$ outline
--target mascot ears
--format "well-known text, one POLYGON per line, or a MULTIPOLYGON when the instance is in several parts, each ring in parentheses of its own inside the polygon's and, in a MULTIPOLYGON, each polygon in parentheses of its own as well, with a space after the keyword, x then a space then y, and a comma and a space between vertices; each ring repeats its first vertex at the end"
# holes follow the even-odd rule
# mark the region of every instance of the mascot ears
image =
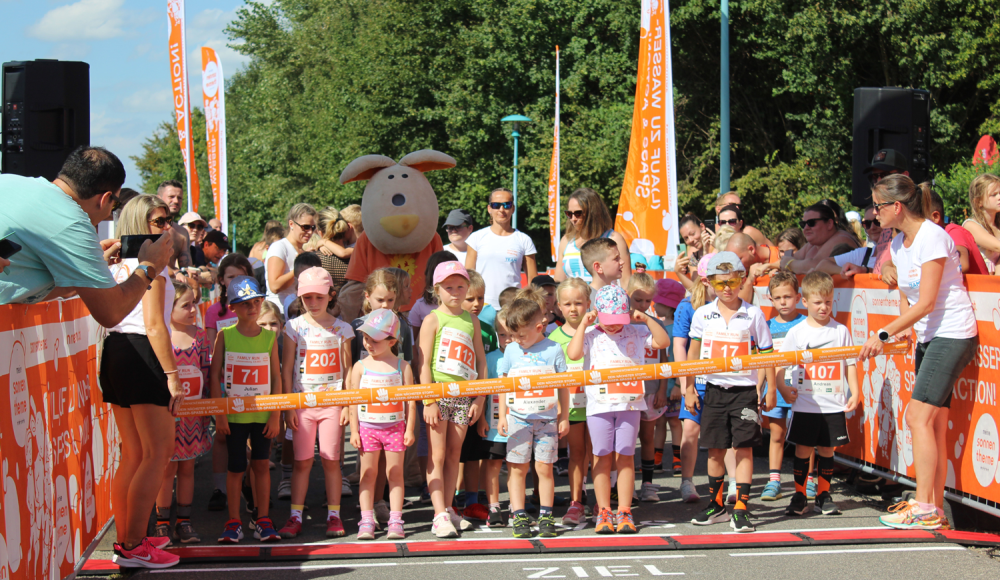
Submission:
MULTIPOLYGON (((381 155, 365 155, 354 160, 345 168, 340 177, 340 183, 344 184, 355 181, 371 179, 376 173, 382 169, 396 165, 395 161, 388 157, 381 155)), ((410 167, 423 173, 429 171, 456 167, 456 160, 449 155, 433 150, 425 149, 408 154, 401 159, 399 164, 410 167)))

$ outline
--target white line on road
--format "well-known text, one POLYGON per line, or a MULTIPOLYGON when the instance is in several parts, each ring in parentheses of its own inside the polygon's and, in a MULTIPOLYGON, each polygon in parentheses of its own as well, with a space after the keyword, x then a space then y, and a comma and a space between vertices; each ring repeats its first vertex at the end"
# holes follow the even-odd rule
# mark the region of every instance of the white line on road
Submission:
POLYGON ((755 557, 778 556, 820 555, 864 553, 903 552, 918 551, 963 551, 966 549, 961 546, 924 546, 917 547, 887 548, 868 548, 852 549, 830 550, 801 550, 774 552, 752 553, 730 553, 730 557, 755 557))

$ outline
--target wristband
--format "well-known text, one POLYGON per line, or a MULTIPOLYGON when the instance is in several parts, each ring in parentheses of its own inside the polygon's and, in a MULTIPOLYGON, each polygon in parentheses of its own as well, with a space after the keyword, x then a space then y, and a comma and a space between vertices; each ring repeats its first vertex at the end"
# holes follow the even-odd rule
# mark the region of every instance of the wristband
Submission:
POLYGON ((178 370, 174 369, 176 370, 170 371, 164 371, 165 376, 166 375, 179 373, 178 372, 178 370))

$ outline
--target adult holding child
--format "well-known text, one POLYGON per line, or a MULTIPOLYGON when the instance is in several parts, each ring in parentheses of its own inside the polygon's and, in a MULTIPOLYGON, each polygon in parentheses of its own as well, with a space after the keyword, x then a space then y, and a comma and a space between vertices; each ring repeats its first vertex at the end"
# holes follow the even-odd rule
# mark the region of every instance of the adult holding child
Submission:
POLYGON ((879 518, 882 524, 897 528, 936 529, 946 524, 943 509, 945 479, 947 471, 945 442, 950 404, 955 381, 974 356, 978 342, 976 319, 970 298, 963 281, 959 255, 951 238, 945 231, 927 219, 931 215, 932 205, 929 184, 916 185, 908 176, 891 175, 882 179, 873 189, 873 204, 882 227, 899 230, 890 245, 891 258, 898 270, 898 287, 906 299, 900 301, 900 316, 880 330, 865 343, 859 355, 859 360, 881 355, 884 343, 893 337, 900 338, 916 334, 915 377, 911 400, 906 410, 906 422, 912 434, 914 463, 917 486, 915 498, 892 514, 879 518))
POLYGON ((292 268, 296 256, 302 252, 303 245, 309 241, 317 228, 317 211, 308 203, 298 203, 290 209, 287 216, 287 235, 282 239, 272 244, 268 249, 266 262, 267 300, 277 305, 284 312, 283 305, 288 297, 294 295, 296 290, 296 278, 292 268))
MULTIPOLYGON (((581 249, 589 240, 597 238, 608 238, 614 241, 618 247, 620 256, 629 256, 629 249, 624 237, 613 229, 614 223, 609 210, 601 197, 592 188, 578 188, 569 198, 565 212, 567 220, 566 231, 560 243, 556 262, 559 266, 555 270, 554 281, 561 282, 570 278, 581 278, 589 284, 593 279, 582 258, 581 249)), ((625 264, 622 272, 621 285, 626 286, 631 273, 630 264, 625 264)))
POLYGON ((509 287, 520 287, 520 276, 522 265, 526 266, 528 280, 533 279, 537 274, 536 256, 537 251, 530 237, 512 227, 511 221, 514 211, 513 193, 505 188, 497 188, 488 195, 488 211, 492 221, 491 225, 472 234, 467 241, 468 248, 465 264, 466 269, 474 269, 482 275, 486 283, 486 303, 499 310, 499 293, 509 287))

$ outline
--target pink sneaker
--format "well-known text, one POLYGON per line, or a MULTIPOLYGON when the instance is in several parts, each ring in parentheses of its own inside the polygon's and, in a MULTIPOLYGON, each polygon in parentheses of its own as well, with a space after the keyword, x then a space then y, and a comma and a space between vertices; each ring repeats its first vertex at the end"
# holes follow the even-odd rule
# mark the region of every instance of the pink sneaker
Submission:
POLYGON ((120 552, 120 556, 116 555, 116 562, 120 567, 129 568, 143 568, 158 569, 172 567, 179 563, 179 557, 156 548, 151 545, 148 539, 143 538, 143 541, 132 550, 127 550, 122 546, 120 552))
POLYGON ((345 535, 345 532, 343 524, 340 518, 331 514, 328 518, 326 536, 329 537, 341 537, 345 535))
POLYGON ((398 540, 405 539, 404 522, 401 520, 389 520, 386 539, 393 540, 398 540))
POLYGON ((279 529, 279 534, 282 538, 289 539, 295 538, 301 533, 302 527, 302 521, 298 518, 290 518, 287 521, 283 528, 279 529))

